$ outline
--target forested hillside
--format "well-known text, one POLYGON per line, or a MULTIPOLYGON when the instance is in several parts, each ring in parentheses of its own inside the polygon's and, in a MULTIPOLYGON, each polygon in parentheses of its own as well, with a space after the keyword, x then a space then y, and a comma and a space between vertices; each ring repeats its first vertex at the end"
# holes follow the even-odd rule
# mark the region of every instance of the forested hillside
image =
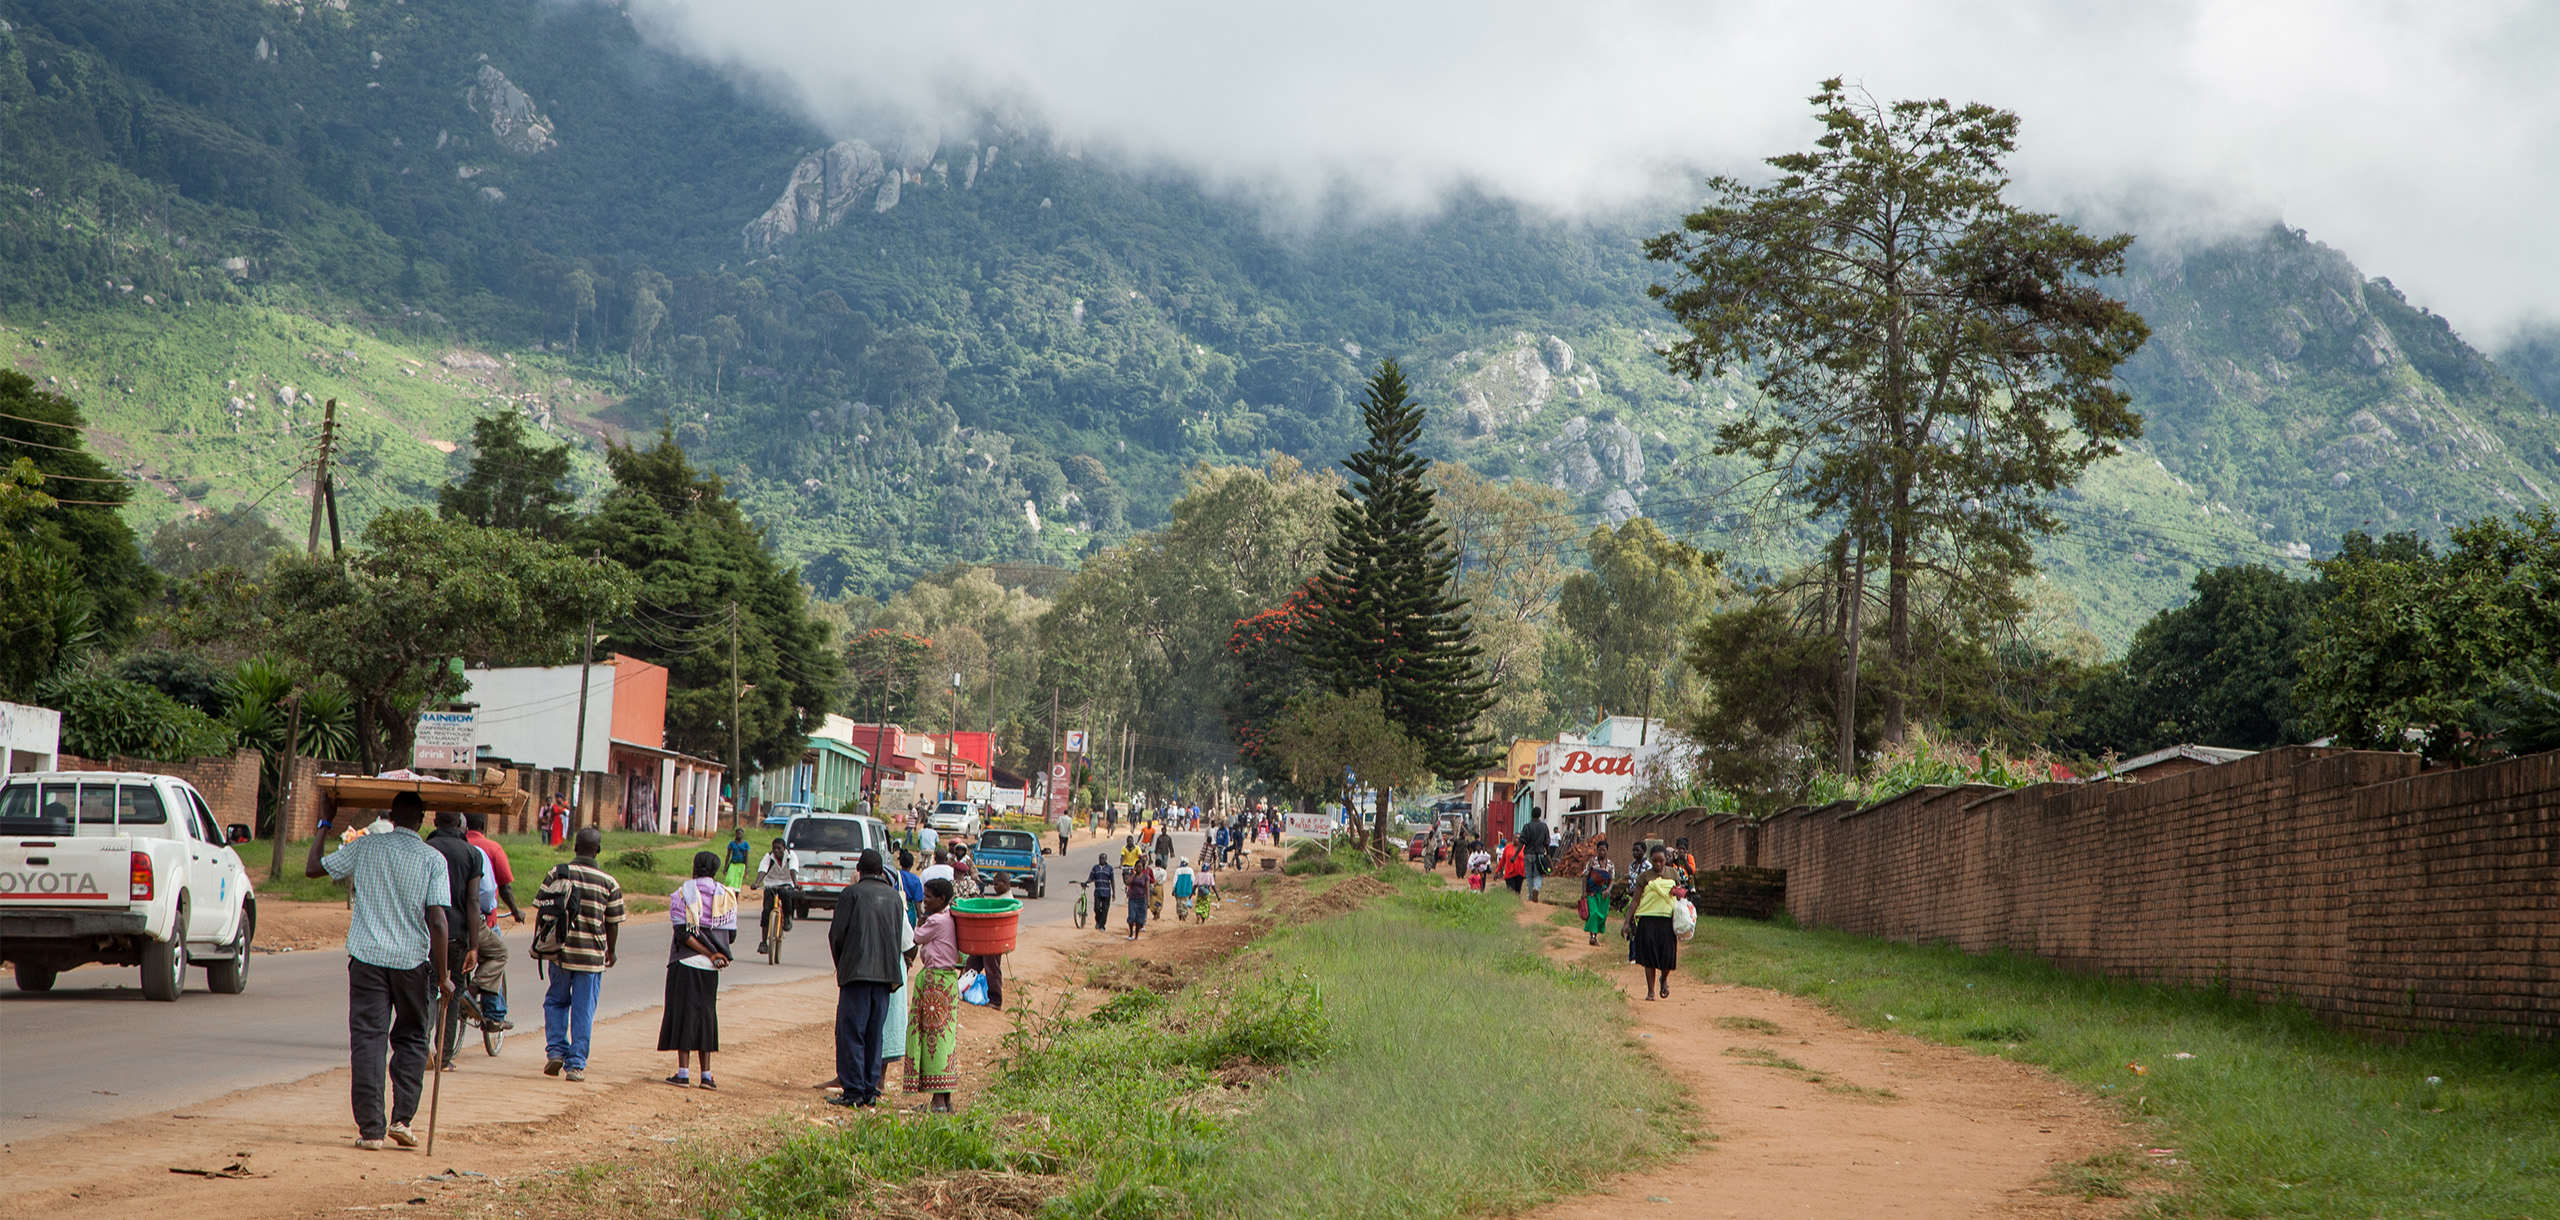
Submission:
MULTIPOLYGON (((1293 228, 1178 179, 1135 174, 989 114, 839 140, 700 67, 646 48, 613 9, 515 0, 269 4, 246 0, 0 0, 0 357, 86 402, 103 450, 158 490, 130 511, 140 526, 196 506, 257 502, 283 520, 305 510, 290 485, 327 396, 345 403, 356 514, 423 499, 463 460, 472 417, 508 409, 585 443, 581 486, 600 490, 595 438, 664 428, 728 484, 821 593, 883 596, 956 559, 1064 564, 1163 516, 1194 463, 1258 462, 1267 449, 1325 463, 1352 443, 1348 396, 1367 361, 1399 355, 1431 410, 1437 455, 1565 489, 1577 513, 1556 520, 1554 550, 1571 551, 1593 519, 1643 513, 1745 565, 1783 566, 1802 555, 1802 531, 1708 443, 1739 391, 1676 382, 1655 351, 1668 324, 1642 293, 1654 275, 1637 248, 1673 211, 1569 224, 1468 197, 1425 219, 1293 228)), ((2097 467, 2062 507, 2072 533, 2045 548, 2053 580, 2110 645, 2184 590, 2200 565, 2307 558, 2358 525, 2426 532, 2560 490, 2550 340, 2519 343, 2520 385, 2454 331, 2306 235, 2281 229, 2200 248, 2140 246, 2126 289, 2156 335, 2127 371, 2150 429, 2132 453, 2097 467)))

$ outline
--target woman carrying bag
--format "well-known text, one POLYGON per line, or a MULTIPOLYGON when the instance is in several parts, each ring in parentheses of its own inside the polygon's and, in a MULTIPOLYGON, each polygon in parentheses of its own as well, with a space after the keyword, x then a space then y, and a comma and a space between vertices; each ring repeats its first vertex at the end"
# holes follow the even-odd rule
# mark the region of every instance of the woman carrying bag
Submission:
POLYGON ((694 855, 691 878, 670 894, 670 921, 678 927, 671 941, 658 1050, 676 1052, 679 1066, 666 1083, 688 1088, 687 1055, 698 1061, 702 1088, 716 1088, 708 1056, 719 1049, 717 1010, 718 971, 728 966, 736 929, 736 895, 717 878, 723 862, 717 854, 703 850, 694 855))

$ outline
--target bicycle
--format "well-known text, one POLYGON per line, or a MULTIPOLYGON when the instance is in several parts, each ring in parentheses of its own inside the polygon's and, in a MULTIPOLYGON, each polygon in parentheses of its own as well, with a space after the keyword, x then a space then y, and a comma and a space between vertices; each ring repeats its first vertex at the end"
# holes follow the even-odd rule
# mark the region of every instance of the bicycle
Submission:
POLYGON ((769 964, 777 965, 781 963, 782 945, 790 910, 791 895, 787 891, 773 899, 764 917, 763 933, 766 959, 769 964))
MULTIPOLYGON (((475 998, 466 1000, 472 1021, 480 1027, 485 1052, 493 1057, 499 1054, 506 1040, 507 1030, 506 1025, 488 1018, 475 998)), ((507 995, 506 981, 502 976, 496 993, 503 1008, 507 995)))
POLYGON ((1080 891, 1073 906, 1074 925, 1080 929, 1087 925, 1090 911, 1090 881, 1080 881, 1074 883, 1080 891))

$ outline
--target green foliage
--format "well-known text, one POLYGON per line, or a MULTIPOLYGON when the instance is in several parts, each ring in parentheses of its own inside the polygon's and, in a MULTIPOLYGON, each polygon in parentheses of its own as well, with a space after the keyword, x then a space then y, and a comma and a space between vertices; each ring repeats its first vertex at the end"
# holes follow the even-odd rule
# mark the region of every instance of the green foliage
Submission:
POLYGON ((2560 666, 2560 517, 2546 507, 2510 518, 2488 516, 2457 528, 2441 556, 2408 540, 2395 547, 2353 538, 2337 557, 2316 564, 2331 591, 2310 623, 2297 696, 2312 727, 2354 748, 2402 749, 2414 738, 2430 758, 2461 759, 2477 756, 2484 704, 2510 675, 2560 666))
MULTIPOLYGON (((1339 695, 1374 690, 1384 719, 1420 748, 1422 763, 1443 778, 1456 779, 1479 772, 1495 758, 1477 721, 1493 702, 1463 605, 1453 593, 1456 558, 1435 510, 1435 491, 1424 478, 1429 463, 1415 448, 1423 416, 1395 360, 1384 360, 1370 381, 1362 406, 1369 444, 1343 461, 1355 479, 1334 511, 1335 533, 1309 600, 1313 619, 1292 641, 1307 665, 1339 695)), ((1386 830, 1387 784, 1381 783, 1371 846, 1383 851, 1386 830)))
POLYGON ((2389 1043, 2339 1032, 2292 1005, 2253 1003, 2216 989, 2165 986, 2063 970, 2014 953, 1981 954, 1739 920, 1703 919, 1687 967, 1714 983, 1774 988, 1809 997, 1866 1028, 1890 1030, 2032 1064, 2116 1102, 2141 1144, 2175 1148, 2183 1169, 2155 1206, 2170 1215, 2308 1217, 2440 1214, 2481 1220, 2534 1213, 2560 1179, 2560 1051, 2493 1039, 2424 1036, 2389 1043))
POLYGON ((374 771, 408 755, 415 711, 428 702, 455 699, 468 685, 455 663, 556 663, 565 659, 586 622, 620 613, 631 605, 632 580, 619 565, 589 562, 566 547, 516 533, 439 519, 420 508, 378 515, 364 530, 361 547, 342 561, 316 555, 275 559, 262 583, 245 583, 226 568, 199 579, 194 604, 175 624, 183 636, 259 647, 342 682, 352 701, 358 759, 374 771))
POLYGON ((1814 771, 1829 757, 1840 693, 1836 676, 1841 654, 1839 639, 1820 630, 1804 631, 1786 600, 1770 589, 1761 589, 1748 602, 1710 614, 1693 629, 1685 656, 1706 690, 1685 732, 1699 748, 1699 777, 1704 784, 1730 794, 1742 810, 1768 814, 1802 799, 1814 771))
MULTIPOLYGON (((39 387, 29 376, 13 368, 0 368, 0 458, 13 466, 22 458, 42 482, 18 485, 41 487, 45 500, 20 499, 5 526, 7 546, 23 554, 46 553, 68 564, 77 578, 80 599, 85 600, 89 626, 103 643, 121 644, 135 634, 137 611, 158 586, 157 575, 143 562, 133 532, 117 511, 132 495, 128 484, 88 451, 85 414, 74 400, 39 387)), ((19 577, 30 585, 54 583, 26 572, 19 577)), ((67 589, 53 599, 66 606, 71 595, 67 589)), ((53 647, 58 652, 66 641, 56 632, 53 647)))
POLYGON ((1361 690, 1349 694, 1313 693, 1290 705, 1270 728, 1266 753, 1268 764, 1282 770, 1296 790, 1324 792, 1347 801, 1352 783, 1378 791, 1383 802, 1394 789, 1410 791, 1434 778, 1426 748, 1387 715, 1379 691, 1361 690))
POLYGON ((842 667, 822 625, 812 618, 798 575, 775 558, 718 476, 698 470, 670 434, 662 431, 650 448, 614 445, 607 452, 615 484, 575 533, 579 544, 636 577, 636 595, 596 607, 608 647, 670 669, 666 730, 668 747, 723 760, 744 749, 744 773, 764 770, 777 758, 798 756, 810 726, 837 701, 842 667))
POLYGON ((37 700, 62 712, 61 747, 65 753, 101 760, 118 755, 173 762, 231 752, 235 739, 228 725, 143 684, 114 677, 100 669, 81 668, 53 677, 37 689, 37 700))
POLYGON ((168 518, 154 531, 148 548, 151 565, 168 579, 179 580, 227 565, 254 574, 272 554, 286 546, 287 540, 256 507, 244 504, 222 509, 168 518))
POLYGON ((448 484, 439 492, 438 511, 443 517, 485 527, 517 530, 548 539, 558 539, 570 524, 564 510, 575 498, 565 485, 571 468, 568 444, 543 446, 531 443, 523 418, 510 410, 485 417, 473 423, 468 471, 462 480, 448 484))
POLYGON ((651 851, 634 849, 621 852, 613 859, 618 868, 644 873, 655 873, 659 871, 659 865, 656 856, 651 851))
POLYGON ((1562 579, 1557 604, 1558 621, 1590 660, 1585 675, 1555 675, 1555 687, 1574 692, 1566 698, 1570 707, 1646 715, 1659 695, 1665 708, 1678 706, 1679 676, 1686 668, 1675 661, 1691 625, 1723 594, 1722 554, 1702 550, 1670 537, 1650 518, 1636 517, 1615 528, 1596 526, 1583 544, 1591 567, 1562 579))
POLYGON ((2001 198, 2019 119, 1989 106, 1918 100, 1881 104, 1832 78, 1812 100, 1825 130, 1815 150, 1770 158, 1779 178, 1765 186, 1719 176, 1708 184, 1716 199, 1646 247, 1649 257, 1672 265, 1675 282, 1652 290, 1688 333, 1668 354, 1674 372, 1697 379, 1750 368, 1760 399, 1717 431, 1717 453, 1748 455, 1811 515, 1882 551, 1888 588, 1885 736, 1899 738, 1921 658, 1911 623, 1913 589, 1929 567, 1962 574, 1947 589, 1972 600, 1957 616, 1973 639, 2018 614, 2011 583, 2033 569, 2032 540, 2060 526, 2047 500, 2142 427, 2114 373, 2145 340, 2149 328, 2101 282, 2121 272, 2130 234, 2094 239, 2055 217, 2021 210, 2001 198))
POLYGON ((2182 742, 2256 750, 2308 740, 2293 694, 2303 670, 2298 657, 2322 593, 2320 587, 2259 565, 2235 565, 2197 573, 2193 598, 2186 605, 2162 611, 2139 630, 2125 659, 2101 672, 2080 691, 2079 729, 2065 740, 2092 757, 2110 750, 2128 757, 2182 742))

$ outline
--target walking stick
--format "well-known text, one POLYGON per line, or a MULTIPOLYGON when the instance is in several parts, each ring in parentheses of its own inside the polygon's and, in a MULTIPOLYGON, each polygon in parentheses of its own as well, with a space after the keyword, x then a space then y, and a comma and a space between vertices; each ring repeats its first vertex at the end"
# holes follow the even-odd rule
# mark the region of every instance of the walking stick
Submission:
POLYGON ((435 1028, 431 1038, 431 1052, 429 1068, 434 1075, 430 1088, 430 1113, 423 1154, 431 1157, 435 1138, 441 1080, 444 1070, 444 1062, 446 1021, 453 1001, 447 997, 440 1003, 435 1028))

